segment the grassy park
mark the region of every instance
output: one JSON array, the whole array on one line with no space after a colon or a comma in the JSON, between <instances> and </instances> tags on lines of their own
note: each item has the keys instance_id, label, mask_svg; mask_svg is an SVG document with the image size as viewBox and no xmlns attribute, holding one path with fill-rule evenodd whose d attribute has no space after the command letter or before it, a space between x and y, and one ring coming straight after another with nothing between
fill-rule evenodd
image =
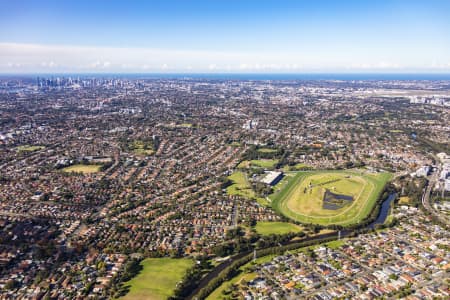
<instances>
[{"instance_id":1,"label":"grassy park","mask_svg":"<svg viewBox=\"0 0 450 300\"><path fill-rule=\"evenodd\" d=\"M21 145L23 146L19 146L15 149L20 152L32 152L41 150L45 149L45 146L31 145Z\"/></svg>"},{"instance_id":2,"label":"grassy park","mask_svg":"<svg viewBox=\"0 0 450 300\"><path fill-rule=\"evenodd\" d=\"M410 198L407 196L403 196L399 198L398 204L403 205L407 205L411 203Z\"/></svg>"},{"instance_id":3,"label":"grassy park","mask_svg":"<svg viewBox=\"0 0 450 300\"><path fill-rule=\"evenodd\" d=\"M143 269L139 274L129 281L124 283L124 286L129 286L130 290L122 299L127 300L141 299L158 300L166 299L171 296L176 287L176 284L182 279L187 269L193 266L193 261L189 259L157 258L147 258L141 262Z\"/></svg>"},{"instance_id":4,"label":"grassy park","mask_svg":"<svg viewBox=\"0 0 450 300\"><path fill-rule=\"evenodd\" d=\"M268 148L261 148L257 150L258 152L263 153L275 153L279 150L276 149Z\"/></svg>"},{"instance_id":5,"label":"grassy park","mask_svg":"<svg viewBox=\"0 0 450 300\"><path fill-rule=\"evenodd\" d=\"M256 232L262 235L280 234L295 233L302 231L302 227L295 224L284 222L266 222L262 221L264 222L258 222L255 226L255 228Z\"/></svg>"},{"instance_id":6,"label":"grassy park","mask_svg":"<svg viewBox=\"0 0 450 300\"><path fill-rule=\"evenodd\" d=\"M238 168L248 168L253 167L269 169L274 168L278 161L277 159L260 159L258 160L246 160L241 162L237 167Z\"/></svg>"},{"instance_id":7,"label":"grassy park","mask_svg":"<svg viewBox=\"0 0 450 300\"><path fill-rule=\"evenodd\" d=\"M250 163L253 166L265 168L273 168L278 162L278 160L276 159L261 159L259 160L251 160Z\"/></svg>"},{"instance_id":8,"label":"grassy park","mask_svg":"<svg viewBox=\"0 0 450 300\"><path fill-rule=\"evenodd\" d=\"M272 200L272 207L287 217L300 222L327 225L333 224L346 225L357 223L363 219L371 212L385 185L391 179L391 174L387 173L368 173L364 171L310 171L308 172L299 172L289 180L282 190L270 197Z\"/></svg>"},{"instance_id":9,"label":"grassy park","mask_svg":"<svg viewBox=\"0 0 450 300\"><path fill-rule=\"evenodd\" d=\"M75 164L77 165L72 165L68 167L62 169L63 172L70 173L80 173L87 174L99 172L102 166L103 165L93 165Z\"/></svg>"},{"instance_id":10,"label":"grassy park","mask_svg":"<svg viewBox=\"0 0 450 300\"><path fill-rule=\"evenodd\" d=\"M232 173L228 178L233 181L233 184L228 187L227 188L227 193L230 195L238 195L247 198L253 198L255 197L255 193L251 187L245 173L239 171Z\"/></svg>"},{"instance_id":11,"label":"grassy park","mask_svg":"<svg viewBox=\"0 0 450 300\"><path fill-rule=\"evenodd\" d=\"M238 285L243 281L250 281L256 278L257 274L254 272L247 273L242 270L240 270L240 274L239 275L234 277L230 280L226 282L221 285L215 290L205 299L210 300L218 300L223 299L224 294L222 293L227 293L228 288L233 284L237 284Z\"/></svg>"},{"instance_id":12,"label":"grassy park","mask_svg":"<svg viewBox=\"0 0 450 300\"><path fill-rule=\"evenodd\" d=\"M129 145L129 147L135 154L140 155L150 155L154 154L153 145L151 142L147 142L140 140L134 140L136 141L132 141Z\"/></svg>"},{"instance_id":13,"label":"grassy park","mask_svg":"<svg viewBox=\"0 0 450 300\"><path fill-rule=\"evenodd\" d=\"M264 206L268 206L269 204L266 199L257 196L255 192L252 188L247 178L245 173L240 171L236 171L231 175L227 177L234 182L233 184L227 187L227 194L232 196L237 195L248 199L252 199L256 200L259 204Z\"/></svg>"},{"instance_id":14,"label":"grassy park","mask_svg":"<svg viewBox=\"0 0 450 300\"><path fill-rule=\"evenodd\" d=\"M225 298L223 293L227 293L227 291L231 285L236 284L240 284L243 280L248 281L252 280L257 277L257 274L253 272L248 272L247 269L251 266L255 264L262 264L271 261L276 255L266 255L268 256L257 257L256 261L252 261L244 265L239 268L239 273L235 276L229 280L224 282L205 299L210 300L220 300Z\"/></svg>"},{"instance_id":15,"label":"grassy park","mask_svg":"<svg viewBox=\"0 0 450 300\"><path fill-rule=\"evenodd\" d=\"M240 147L242 144L241 143L237 141L232 141L230 145L234 147Z\"/></svg>"},{"instance_id":16,"label":"grassy park","mask_svg":"<svg viewBox=\"0 0 450 300\"><path fill-rule=\"evenodd\" d=\"M292 166L286 166L284 167L284 171L300 171L311 170L315 168L311 166L303 163L298 163Z\"/></svg>"}]
</instances>

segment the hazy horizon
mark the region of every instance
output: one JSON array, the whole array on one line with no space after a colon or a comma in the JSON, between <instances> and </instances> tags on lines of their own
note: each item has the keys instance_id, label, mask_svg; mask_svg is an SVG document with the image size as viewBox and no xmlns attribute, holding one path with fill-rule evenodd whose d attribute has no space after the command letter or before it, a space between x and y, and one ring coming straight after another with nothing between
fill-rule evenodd
<instances>
[{"instance_id":1,"label":"hazy horizon","mask_svg":"<svg viewBox=\"0 0 450 300\"><path fill-rule=\"evenodd\" d=\"M39 1L4 2L0 14L0 73L450 73L450 21L448 17L450 2L437 0L429 1L379 1L373 3L350 0L338 2L323 0L312 3L293 1L280 2L272 1L228 1L224 2L198 1L135 1L126 3L117 1L99 2L86 1L68 2L45 0Z\"/></svg>"}]
</instances>

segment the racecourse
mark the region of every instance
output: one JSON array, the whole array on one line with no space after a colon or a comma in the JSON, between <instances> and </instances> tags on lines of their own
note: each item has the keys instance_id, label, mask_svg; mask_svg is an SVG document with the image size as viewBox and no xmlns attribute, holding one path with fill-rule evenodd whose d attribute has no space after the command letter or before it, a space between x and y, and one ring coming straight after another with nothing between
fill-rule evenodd
<instances>
[{"instance_id":1,"label":"racecourse","mask_svg":"<svg viewBox=\"0 0 450 300\"><path fill-rule=\"evenodd\" d=\"M325 225L348 225L357 223L364 219L371 212L382 192L385 185L391 178L391 173L373 173L363 170L352 170L338 171L332 170L330 171L319 171L297 172L290 180L281 191L272 196L272 207L290 219L304 223L311 223ZM333 209L330 209L324 202L324 196L327 191L350 198L354 201L338 201L332 205Z\"/></svg>"}]
</instances>

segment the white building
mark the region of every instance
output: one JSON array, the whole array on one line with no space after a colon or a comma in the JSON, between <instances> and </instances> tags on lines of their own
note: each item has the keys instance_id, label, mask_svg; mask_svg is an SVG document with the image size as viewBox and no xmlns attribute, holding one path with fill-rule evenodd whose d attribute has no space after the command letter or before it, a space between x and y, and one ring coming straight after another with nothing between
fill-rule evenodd
<instances>
[{"instance_id":1,"label":"white building","mask_svg":"<svg viewBox=\"0 0 450 300\"><path fill-rule=\"evenodd\" d=\"M283 172L269 171L267 171L265 176L261 179L261 182L272 186L279 182L282 178L283 176Z\"/></svg>"},{"instance_id":2,"label":"white building","mask_svg":"<svg viewBox=\"0 0 450 300\"><path fill-rule=\"evenodd\" d=\"M424 177L428 176L429 173L431 169L430 166L422 166L415 172L411 174L411 176L416 177Z\"/></svg>"}]
</instances>

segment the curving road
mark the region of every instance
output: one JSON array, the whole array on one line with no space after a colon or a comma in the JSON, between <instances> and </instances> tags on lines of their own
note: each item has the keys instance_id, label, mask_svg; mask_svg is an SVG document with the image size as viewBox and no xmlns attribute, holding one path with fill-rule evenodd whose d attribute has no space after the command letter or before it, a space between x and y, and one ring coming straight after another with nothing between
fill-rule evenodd
<instances>
[{"instance_id":1,"label":"curving road","mask_svg":"<svg viewBox=\"0 0 450 300\"><path fill-rule=\"evenodd\" d=\"M434 209L430 202L431 193L434 185L435 185L438 180L439 172L440 174L440 170L438 167L435 172L428 178L428 184L424 190L424 192L422 196L422 203L423 207L439 220L442 223L447 225L447 227L450 223L450 222L447 216L441 214Z\"/></svg>"}]
</instances>

